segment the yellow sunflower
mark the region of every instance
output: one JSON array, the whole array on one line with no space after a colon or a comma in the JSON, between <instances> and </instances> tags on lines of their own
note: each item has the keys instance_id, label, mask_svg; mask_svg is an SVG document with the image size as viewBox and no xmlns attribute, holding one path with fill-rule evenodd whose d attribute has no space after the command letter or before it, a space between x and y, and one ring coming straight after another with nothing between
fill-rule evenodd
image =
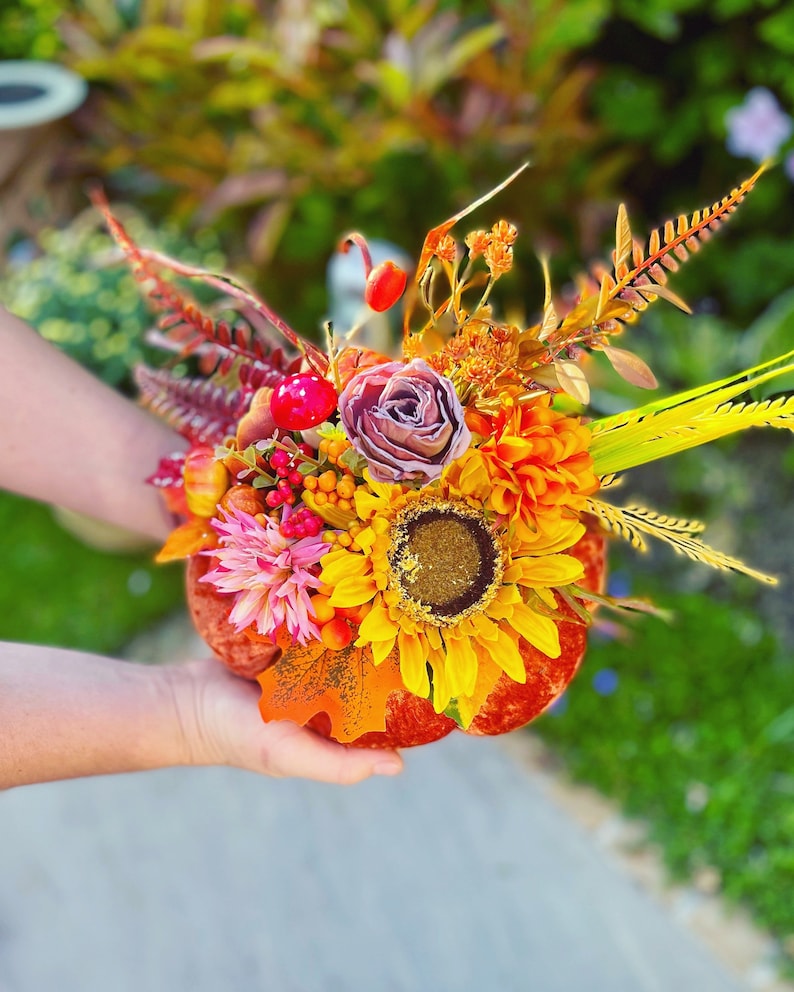
<instances>
[{"instance_id":1,"label":"yellow sunflower","mask_svg":"<svg viewBox=\"0 0 794 992\"><path fill-rule=\"evenodd\" d=\"M357 646L369 648L374 664L380 664L397 646L402 679L407 689L420 697L431 698L437 713L446 709L452 699L469 701L486 684L492 685L502 671L521 684L527 679L519 644L521 637L552 658L560 656L558 629L548 609L556 606L552 589L578 581L584 572L580 562L563 552L581 537L585 528L573 513L551 537L534 534L531 546L524 544L510 520L499 519L458 477L454 485L442 478L439 484L420 491L369 481L369 492L359 489L354 503L362 528L355 539L359 550L336 547L321 560L321 581L332 589L330 605L349 608L370 606L360 625Z\"/></svg>"}]
</instances>

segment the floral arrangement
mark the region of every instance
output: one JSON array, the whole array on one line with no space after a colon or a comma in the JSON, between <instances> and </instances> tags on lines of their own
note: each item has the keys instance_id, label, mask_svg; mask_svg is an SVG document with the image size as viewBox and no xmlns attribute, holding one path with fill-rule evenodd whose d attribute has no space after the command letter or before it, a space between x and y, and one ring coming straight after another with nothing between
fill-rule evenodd
<instances>
[{"instance_id":1,"label":"floral arrangement","mask_svg":"<svg viewBox=\"0 0 794 992\"><path fill-rule=\"evenodd\" d=\"M562 692L583 658L592 610L599 605L644 609L643 603L614 601L603 592L607 532L643 549L650 535L697 561L775 581L703 543L701 524L610 501L622 473L633 467L752 426L794 427L794 396L747 402L741 394L794 368L794 352L726 379L613 416L588 419L587 352L600 350L626 380L651 389L657 383L645 362L612 342L647 306L662 298L686 310L666 280L731 214L756 183L763 168L721 200L652 232L646 243L634 238L624 206L619 207L612 263L580 280L577 302L561 314L548 281L540 321L525 328L499 319L489 302L493 287L512 267L516 228L504 220L455 240L453 227L501 189L502 185L428 233L412 278L390 261L373 267L364 237L353 232L341 244L360 248L366 272L366 303L383 312L404 298L402 353L399 358L356 346L352 332L339 340L330 325L324 350L295 333L263 300L234 279L197 269L134 245L98 193L94 199L150 296L164 312L160 327L179 356L197 355L198 374L178 377L171 368L138 371L141 400L188 438L188 451L163 460L152 478L180 520L159 555L160 561L188 558L188 597L198 629L232 670L261 682L263 719L291 719L347 743L370 746L425 743L458 727L470 733L502 733L530 721ZM201 280L223 293L223 307L237 311L233 323L202 314L178 289L172 274Z\"/></svg>"}]
</instances>

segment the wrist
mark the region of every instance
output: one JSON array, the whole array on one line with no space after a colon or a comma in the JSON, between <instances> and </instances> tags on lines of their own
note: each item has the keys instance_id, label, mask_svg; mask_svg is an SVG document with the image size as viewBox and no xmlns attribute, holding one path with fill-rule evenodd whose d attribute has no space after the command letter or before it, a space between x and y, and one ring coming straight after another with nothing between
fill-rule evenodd
<instances>
[{"instance_id":1,"label":"wrist","mask_svg":"<svg viewBox=\"0 0 794 992\"><path fill-rule=\"evenodd\" d=\"M161 669L168 686L173 714L172 726L174 739L173 744L175 759L174 764L200 766L222 763L206 732L203 712L205 708L204 695L206 688L206 676L202 662L187 662L166 666Z\"/></svg>"}]
</instances>

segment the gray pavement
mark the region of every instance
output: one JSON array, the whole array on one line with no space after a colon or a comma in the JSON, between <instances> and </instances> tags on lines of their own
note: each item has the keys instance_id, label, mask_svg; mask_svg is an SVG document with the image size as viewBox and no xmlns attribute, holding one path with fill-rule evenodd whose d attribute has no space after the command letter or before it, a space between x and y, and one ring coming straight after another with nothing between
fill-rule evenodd
<instances>
[{"instance_id":1,"label":"gray pavement","mask_svg":"<svg viewBox=\"0 0 794 992\"><path fill-rule=\"evenodd\" d=\"M740 992L743 988L650 893L635 882L589 832L549 799L540 780L498 740L475 740L456 734L437 744L406 753L407 771L398 780L374 780L346 790L297 781L272 781L229 769L187 769L41 785L0 794L0 992L238 992L438 992Z\"/></svg>"}]
</instances>

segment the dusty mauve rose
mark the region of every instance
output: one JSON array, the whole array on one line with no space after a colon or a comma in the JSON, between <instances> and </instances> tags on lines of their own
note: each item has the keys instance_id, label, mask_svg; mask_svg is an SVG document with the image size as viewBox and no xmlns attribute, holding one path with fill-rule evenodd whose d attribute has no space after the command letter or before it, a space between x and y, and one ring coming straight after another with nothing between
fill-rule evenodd
<instances>
[{"instance_id":1,"label":"dusty mauve rose","mask_svg":"<svg viewBox=\"0 0 794 992\"><path fill-rule=\"evenodd\" d=\"M464 421L464 411L451 382L436 372L423 360L415 359L408 363L392 362L367 369L354 376L342 392L339 401L340 420L355 450L367 460L371 477L378 482L418 481L426 484L439 478L444 467L464 452L470 444L471 435Z\"/></svg>"}]
</instances>

